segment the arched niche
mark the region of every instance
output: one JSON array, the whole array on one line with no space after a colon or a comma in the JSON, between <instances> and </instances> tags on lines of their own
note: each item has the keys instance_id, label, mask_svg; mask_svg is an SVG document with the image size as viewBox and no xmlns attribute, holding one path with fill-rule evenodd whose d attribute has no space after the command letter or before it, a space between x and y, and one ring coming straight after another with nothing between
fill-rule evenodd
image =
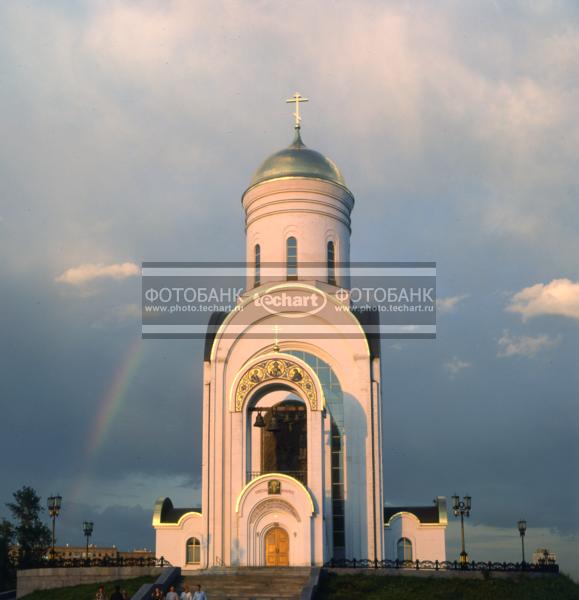
<instances>
[{"instance_id":1,"label":"arched niche","mask_svg":"<svg viewBox=\"0 0 579 600\"><path fill-rule=\"evenodd\" d=\"M241 412L249 399L259 393L264 388L270 389L276 385L293 391L304 400L311 411L321 411L324 407L324 397L320 383L314 371L304 362L290 355L279 353L274 353L255 359L244 367L235 379L232 388L230 400L230 411L235 412Z\"/></svg>"}]
</instances>

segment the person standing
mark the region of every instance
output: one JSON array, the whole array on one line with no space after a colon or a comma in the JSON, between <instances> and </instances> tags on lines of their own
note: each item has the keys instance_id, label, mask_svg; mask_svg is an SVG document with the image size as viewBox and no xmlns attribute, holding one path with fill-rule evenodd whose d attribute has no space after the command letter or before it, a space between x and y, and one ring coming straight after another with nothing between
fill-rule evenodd
<instances>
[{"instance_id":1,"label":"person standing","mask_svg":"<svg viewBox=\"0 0 579 600\"><path fill-rule=\"evenodd\" d=\"M179 597L175 590L175 586L171 585L167 594L165 598L165 600L179 600Z\"/></svg>"},{"instance_id":2,"label":"person standing","mask_svg":"<svg viewBox=\"0 0 579 600\"><path fill-rule=\"evenodd\" d=\"M197 590L193 596L193 600L208 600L205 591L202 590L202 586L201 585L197 585Z\"/></svg>"},{"instance_id":3,"label":"person standing","mask_svg":"<svg viewBox=\"0 0 579 600\"><path fill-rule=\"evenodd\" d=\"M193 600L193 596L188 585L185 585L180 597L180 600Z\"/></svg>"},{"instance_id":4,"label":"person standing","mask_svg":"<svg viewBox=\"0 0 579 600\"><path fill-rule=\"evenodd\" d=\"M107 600L107 597L104 590L104 586L100 585L102 586L99 586L95 596L95 600Z\"/></svg>"},{"instance_id":5,"label":"person standing","mask_svg":"<svg viewBox=\"0 0 579 600\"><path fill-rule=\"evenodd\" d=\"M110 599L111 600L123 600L123 596L121 592L119 584L115 586L115 591L111 594Z\"/></svg>"},{"instance_id":6,"label":"person standing","mask_svg":"<svg viewBox=\"0 0 579 600\"><path fill-rule=\"evenodd\" d=\"M156 587L153 592L151 596L152 600L164 600L164 595L161 588L160 587Z\"/></svg>"}]
</instances>

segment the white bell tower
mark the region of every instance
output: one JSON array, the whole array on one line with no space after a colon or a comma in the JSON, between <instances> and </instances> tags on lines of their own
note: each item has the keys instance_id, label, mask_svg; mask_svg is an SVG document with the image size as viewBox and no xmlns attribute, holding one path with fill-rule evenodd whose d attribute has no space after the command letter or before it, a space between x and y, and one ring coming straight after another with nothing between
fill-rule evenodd
<instances>
[{"instance_id":1,"label":"white bell tower","mask_svg":"<svg viewBox=\"0 0 579 600\"><path fill-rule=\"evenodd\" d=\"M246 289L236 310L212 317L218 331L207 335L205 354L203 392L202 506L198 509L176 509L167 498L158 500L154 522L157 532L157 554L184 568L208 568L216 566L319 566L331 558L383 559L383 515L380 365L379 342L365 333L363 321L353 312L341 291L349 286L345 265L349 264L351 215L355 200L336 165L322 154L306 147L301 139L299 103L307 100L297 94L289 100L296 103L295 137L291 145L265 159L241 198L246 217L246 253L248 265ZM190 562L190 540L198 542L197 563Z\"/></svg>"}]
</instances>

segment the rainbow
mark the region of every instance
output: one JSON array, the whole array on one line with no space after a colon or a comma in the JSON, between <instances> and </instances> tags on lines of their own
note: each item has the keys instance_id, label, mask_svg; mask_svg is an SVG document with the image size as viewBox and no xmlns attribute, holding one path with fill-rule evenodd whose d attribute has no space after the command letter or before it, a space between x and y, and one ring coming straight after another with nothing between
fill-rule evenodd
<instances>
[{"instance_id":1,"label":"rainbow","mask_svg":"<svg viewBox=\"0 0 579 600\"><path fill-rule=\"evenodd\" d=\"M122 406L129 388L140 365L144 352L143 340L139 337L133 341L124 356L111 384L99 404L97 413L94 418L94 424L88 436L83 452L82 466L79 477L73 485L68 498L73 502L77 502L82 496L90 477L94 462L106 440L111 427Z\"/></svg>"}]
</instances>

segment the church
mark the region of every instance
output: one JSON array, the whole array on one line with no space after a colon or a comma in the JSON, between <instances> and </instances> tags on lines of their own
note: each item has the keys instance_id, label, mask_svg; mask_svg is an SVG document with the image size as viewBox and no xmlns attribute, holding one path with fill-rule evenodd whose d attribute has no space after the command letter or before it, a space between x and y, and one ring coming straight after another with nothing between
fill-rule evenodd
<instances>
[{"instance_id":1,"label":"church","mask_svg":"<svg viewBox=\"0 0 579 600\"><path fill-rule=\"evenodd\" d=\"M268 157L256 171L241 200L245 214L246 258L245 289L233 311L212 314L205 340L203 383L202 500L199 508L175 508L169 498L160 498L154 508L153 523L156 533L156 555L185 570L218 567L311 566L342 558L372 559L415 558L422 534L432 551L424 550L420 558L444 560L445 499L439 499L431 512L403 508L385 511L382 466L382 395L380 341L373 328L379 315L352 311L348 300L351 220L355 199L334 162L304 144L301 137L300 94L289 100L296 103L294 138L290 146Z\"/></svg>"}]
</instances>

